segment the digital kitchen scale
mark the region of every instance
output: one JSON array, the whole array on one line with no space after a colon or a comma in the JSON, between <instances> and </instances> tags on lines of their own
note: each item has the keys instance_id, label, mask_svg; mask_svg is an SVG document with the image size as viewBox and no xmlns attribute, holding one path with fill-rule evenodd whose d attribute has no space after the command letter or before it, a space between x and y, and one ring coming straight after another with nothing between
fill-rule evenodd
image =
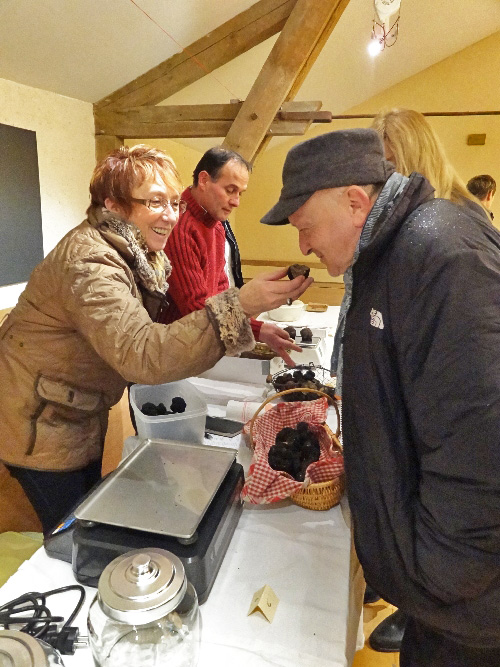
<instances>
[{"instance_id":1,"label":"digital kitchen scale","mask_svg":"<svg viewBox=\"0 0 500 667\"><path fill-rule=\"evenodd\" d=\"M311 341L302 341L301 337L299 333L300 329L297 327L297 334L294 341L303 351L300 353L293 350L289 352L290 356L295 363L299 365L309 365L327 367L330 365L330 359L326 359L326 346L325 331L318 329L312 329L313 336ZM279 356L271 361L271 375L285 369L285 363Z\"/></svg>"},{"instance_id":2,"label":"digital kitchen scale","mask_svg":"<svg viewBox=\"0 0 500 667\"><path fill-rule=\"evenodd\" d=\"M77 580L85 585L96 586L103 570L114 558L131 550L146 547L158 547L172 552L182 560L188 579L196 589L201 604L208 596L242 511L240 493L244 480L242 465L237 464L235 450L220 447L165 440L146 440L99 485L86 498L74 511L72 566Z\"/></svg>"}]
</instances>

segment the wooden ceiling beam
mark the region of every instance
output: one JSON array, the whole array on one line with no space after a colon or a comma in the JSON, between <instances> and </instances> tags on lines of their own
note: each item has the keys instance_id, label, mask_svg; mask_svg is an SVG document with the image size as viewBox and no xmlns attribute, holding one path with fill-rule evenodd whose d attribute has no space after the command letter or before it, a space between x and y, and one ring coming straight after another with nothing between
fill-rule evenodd
<instances>
[{"instance_id":1,"label":"wooden ceiling beam","mask_svg":"<svg viewBox=\"0 0 500 667\"><path fill-rule=\"evenodd\" d=\"M96 109L132 107L144 105L154 105L166 99L175 93L281 31L298 0L260 0L258 2L170 58L101 100L94 105Z\"/></svg>"},{"instance_id":2,"label":"wooden ceiling beam","mask_svg":"<svg viewBox=\"0 0 500 667\"><path fill-rule=\"evenodd\" d=\"M167 106L151 106L135 107L124 109L98 110L94 111L96 135L106 134L124 136L122 128L128 128L127 133L133 127L137 128L158 123L168 123L182 121L205 121L234 120L242 107L243 101L229 104L182 104ZM319 111L322 102L316 101L311 102L287 102L280 107L276 120L312 121L323 122L327 116L332 116L330 111Z\"/></svg>"},{"instance_id":3,"label":"wooden ceiling beam","mask_svg":"<svg viewBox=\"0 0 500 667\"><path fill-rule=\"evenodd\" d=\"M237 151L248 160L252 161L262 147L274 118L279 109L295 90L296 86L300 85L350 0L297 0L297 2L231 128L223 143L225 147Z\"/></svg>"},{"instance_id":4,"label":"wooden ceiling beam","mask_svg":"<svg viewBox=\"0 0 500 667\"><path fill-rule=\"evenodd\" d=\"M226 136L243 103L239 102L230 104L151 106L138 107L127 109L103 110L95 112L96 136L118 136L126 138L144 138L159 137L172 138L189 137ZM274 120L278 121L270 129L270 134L283 135L283 129L289 127L292 131L295 136L306 122L325 122L325 116L331 117L331 112L320 112L321 102L313 101L311 102L292 102L283 104Z\"/></svg>"}]
</instances>

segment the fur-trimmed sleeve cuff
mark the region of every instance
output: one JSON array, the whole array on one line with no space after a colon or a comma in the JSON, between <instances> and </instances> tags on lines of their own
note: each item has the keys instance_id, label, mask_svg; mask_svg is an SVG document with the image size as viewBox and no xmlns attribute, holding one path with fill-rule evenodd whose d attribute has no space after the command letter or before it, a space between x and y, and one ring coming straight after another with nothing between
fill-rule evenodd
<instances>
[{"instance_id":1,"label":"fur-trimmed sleeve cuff","mask_svg":"<svg viewBox=\"0 0 500 667\"><path fill-rule=\"evenodd\" d=\"M227 290L207 299L206 306L208 315L221 340L225 347L227 356L236 356L242 352L252 350L255 346L255 341L250 324L249 320L243 311L240 304L238 296L239 292L237 288L232 287Z\"/></svg>"}]
</instances>

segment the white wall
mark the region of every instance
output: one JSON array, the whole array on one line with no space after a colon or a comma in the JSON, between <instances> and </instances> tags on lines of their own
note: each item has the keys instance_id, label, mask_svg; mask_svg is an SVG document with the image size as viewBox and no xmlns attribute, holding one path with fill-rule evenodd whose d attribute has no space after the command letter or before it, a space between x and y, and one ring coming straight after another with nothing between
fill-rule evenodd
<instances>
[{"instance_id":1,"label":"white wall","mask_svg":"<svg viewBox=\"0 0 500 667\"><path fill-rule=\"evenodd\" d=\"M44 254L48 254L66 232L81 222L89 202L88 186L95 161L93 110L91 104L6 80L0 78L0 123L36 132L39 170ZM14 306L26 283L0 288L0 310Z\"/></svg>"}]
</instances>

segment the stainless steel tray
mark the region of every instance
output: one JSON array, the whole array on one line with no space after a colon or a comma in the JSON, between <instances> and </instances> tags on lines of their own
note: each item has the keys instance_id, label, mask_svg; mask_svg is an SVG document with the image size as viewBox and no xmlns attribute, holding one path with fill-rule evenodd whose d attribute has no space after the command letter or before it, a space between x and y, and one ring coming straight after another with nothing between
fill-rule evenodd
<instances>
[{"instance_id":1,"label":"stainless steel tray","mask_svg":"<svg viewBox=\"0 0 500 667\"><path fill-rule=\"evenodd\" d=\"M226 448L166 440L151 440L147 439L133 452L108 477L74 512L77 519L108 524L188 539L192 536L236 456L235 450Z\"/></svg>"},{"instance_id":2,"label":"stainless steel tray","mask_svg":"<svg viewBox=\"0 0 500 667\"><path fill-rule=\"evenodd\" d=\"M322 339L319 337L312 337L312 341L310 342L303 342L299 334L296 338L295 340L296 344L302 348L316 348L319 346L320 342Z\"/></svg>"}]
</instances>

